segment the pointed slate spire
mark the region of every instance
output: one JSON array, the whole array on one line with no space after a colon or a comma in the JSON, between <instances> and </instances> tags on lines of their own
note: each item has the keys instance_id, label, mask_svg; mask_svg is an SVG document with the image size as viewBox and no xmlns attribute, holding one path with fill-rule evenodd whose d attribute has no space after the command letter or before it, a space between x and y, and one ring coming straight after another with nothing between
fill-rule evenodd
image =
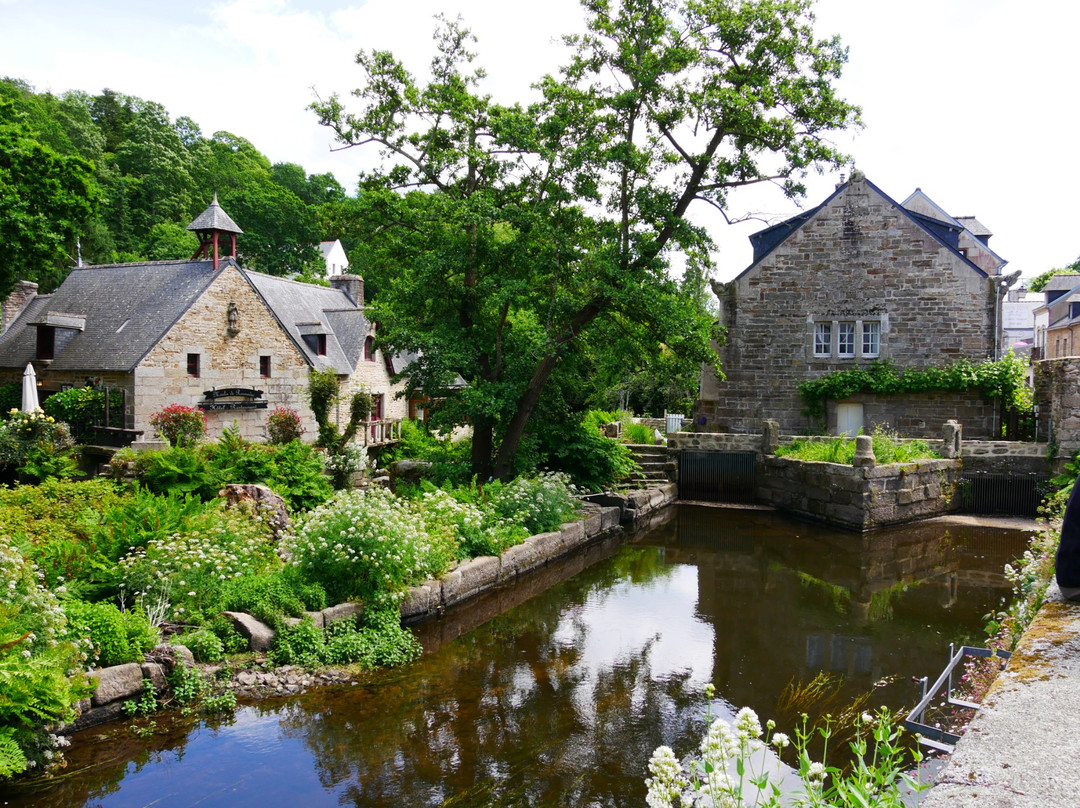
<instances>
[{"instance_id":1,"label":"pointed slate spire","mask_svg":"<svg viewBox=\"0 0 1080 808\"><path fill-rule=\"evenodd\" d=\"M244 233L219 204L215 193L213 201L186 229L194 232L198 235L200 243L198 249L193 256L193 260L200 258L212 258L214 269L218 269L219 253L219 235L229 235L231 246L230 257L236 258L236 235Z\"/></svg>"}]
</instances>

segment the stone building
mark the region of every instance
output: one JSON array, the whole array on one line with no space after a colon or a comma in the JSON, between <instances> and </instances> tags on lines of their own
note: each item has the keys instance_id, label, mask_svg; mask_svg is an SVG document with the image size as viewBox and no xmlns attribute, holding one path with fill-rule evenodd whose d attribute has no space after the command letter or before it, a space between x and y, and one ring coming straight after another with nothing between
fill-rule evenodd
<instances>
[{"instance_id":1,"label":"stone building","mask_svg":"<svg viewBox=\"0 0 1080 808\"><path fill-rule=\"evenodd\" d=\"M932 393L901 397L858 395L842 402L828 401L825 424L807 417L798 389L800 383L837 371L888 359L899 368L923 368L961 359L982 360L999 355L1001 296L1016 277L1000 275L1005 262L988 247L989 233L973 217L951 218L919 190L900 205L857 171L820 205L752 236L753 263L730 283L713 285L720 303L720 322L727 330L726 344L718 348L725 380L704 369L694 418L699 430L722 432L758 431L763 418L775 419L786 432L821 431L850 434L883 422L909 436L937 436L944 420L955 419L963 423L966 437L990 437L996 428L997 412L977 394Z\"/></svg>"},{"instance_id":2,"label":"stone building","mask_svg":"<svg viewBox=\"0 0 1080 808\"><path fill-rule=\"evenodd\" d=\"M54 293L39 295L34 284L20 283L4 305L0 349L0 382L17 381L28 363L34 364L43 397L71 386L103 386L125 390L124 428L151 437L150 415L173 403L203 408L211 436L235 422L247 439L261 440L268 411L280 405L298 410L310 437L318 433L306 398L310 370L334 370L347 397L362 388L374 395L376 418L404 418L409 404L396 395L401 388L391 383L392 363L374 344L375 324L366 317L362 278L344 273L333 277L329 288L246 270L235 261L237 227L215 201L188 227L200 236L200 250L192 260L76 267Z\"/></svg>"}]
</instances>

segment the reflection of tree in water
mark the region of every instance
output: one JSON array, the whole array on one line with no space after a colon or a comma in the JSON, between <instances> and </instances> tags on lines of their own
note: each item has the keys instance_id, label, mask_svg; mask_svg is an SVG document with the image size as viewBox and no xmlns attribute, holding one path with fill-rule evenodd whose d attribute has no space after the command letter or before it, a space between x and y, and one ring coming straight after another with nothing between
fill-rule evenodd
<instances>
[{"instance_id":1,"label":"reflection of tree in water","mask_svg":"<svg viewBox=\"0 0 1080 808\"><path fill-rule=\"evenodd\" d=\"M314 754L323 786L340 794L343 803L360 806L401 805L579 805L620 806L643 800L641 778L627 778L627 772L642 771L653 749L661 743L692 743L700 694L688 691L689 672L657 681L652 673L653 640L624 654L614 666L592 671L580 652L592 627L581 609L590 596L605 598L613 584L629 577L644 583L668 572L657 548L632 548L611 564L562 584L552 597L537 598L403 670L388 673L364 692L326 702L333 709L290 709L281 724L286 735L301 738Z\"/></svg>"}]
</instances>

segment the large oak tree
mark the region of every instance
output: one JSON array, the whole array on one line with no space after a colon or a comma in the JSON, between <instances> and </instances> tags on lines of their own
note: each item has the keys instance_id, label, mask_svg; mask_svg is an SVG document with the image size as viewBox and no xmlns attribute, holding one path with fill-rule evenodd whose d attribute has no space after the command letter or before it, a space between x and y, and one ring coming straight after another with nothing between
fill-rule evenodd
<instances>
[{"instance_id":1,"label":"large oak tree","mask_svg":"<svg viewBox=\"0 0 1080 808\"><path fill-rule=\"evenodd\" d=\"M691 216L700 205L726 210L731 189L771 181L792 197L800 196L806 170L841 164L844 159L825 136L858 123L858 109L838 97L834 84L847 57L838 39L816 39L809 0L585 0L586 34L565 37L571 53L567 66L537 83L543 99L527 108L498 105L477 90L484 73L472 67L471 34L457 22L441 22L429 82L420 82L390 53L378 50L357 54L364 81L354 93L360 108L350 112L336 94L312 107L343 145L379 147L384 166L364 183L373 210L381 209L368 270L376 274L387 345L419 354L408 370L414 383L442 405L443 418L472 424L474 473L511 475L518 447L552 376L586 333L602 325L649 336L653 347L677 344L689 357L706 358L709 330L699 308L688 304L667 271L671 257L680 252L696 266L707 266L712 242Z\"/></svg>"}]
</instances>

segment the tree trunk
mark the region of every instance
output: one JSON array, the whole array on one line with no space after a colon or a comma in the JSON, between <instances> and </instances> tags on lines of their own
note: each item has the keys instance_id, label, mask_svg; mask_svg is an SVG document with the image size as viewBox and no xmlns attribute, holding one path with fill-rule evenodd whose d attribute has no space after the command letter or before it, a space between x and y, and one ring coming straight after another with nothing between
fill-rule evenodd
<instances>
[{"instance_id":1,"label":"tree trunk","mask_svg":"<svg viewBox=\"0 0 1080 808\"><path fill-rule=\"evenodd\" d=\"M472 472L481 483L492 477L493 437L493 420L485 416L476 418L472 426L472 440L471 463Z\"/></svg>"}]
</instances>

